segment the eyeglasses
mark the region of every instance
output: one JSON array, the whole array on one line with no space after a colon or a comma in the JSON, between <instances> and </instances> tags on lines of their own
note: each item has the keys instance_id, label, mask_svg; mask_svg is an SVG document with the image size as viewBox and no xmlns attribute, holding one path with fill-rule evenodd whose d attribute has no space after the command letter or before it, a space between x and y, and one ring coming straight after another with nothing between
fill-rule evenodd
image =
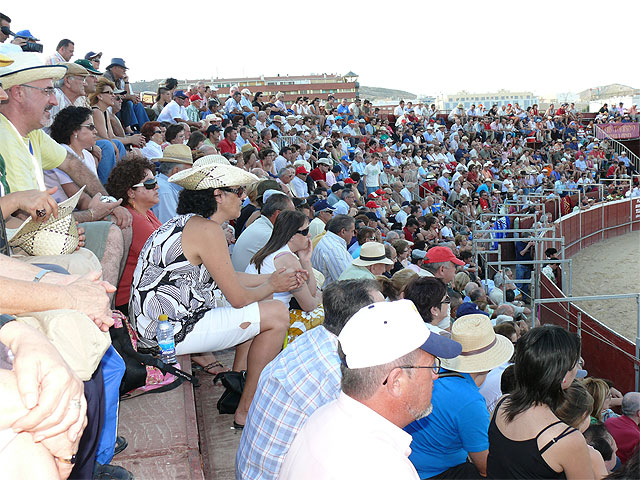
<instances>
[{"instance_id":1,"label":"eyeglasses","mask_svg":"<svg viewBox=\"0 0 640 480\"><path fill-rule=\"evenodd\" d=\"M299 230L295 233L297 233L303 236L307 236L309 233L309 227L306 228L301 230Z\"/></svg>"},{"instance_id":2,"label":"eyeglasses","mask_svg":"<svg viewBox=\"0 0 640 480\"><path fill-rule=\"evenodd\" d=\"M435 356L434 365L430 366L422 366L404 365L395 367L393 368L408 369L432 369L435 375L440 374L441 368L441 360ZM387 384L389 375L392 373L390 371L389 374L383 382L383 386Z\"/></svg>"},{"instance_id":3,"label":"eyeglasses","mask_svg":"<svg viewBox=\"0 0 640 480\"><path fill-rule=\"evenodd\" d=\"M95 124L91 123L87 124L80 125L80 127L84 127L89 129L91 131L96 131L96 129Z\"/></svg>"},{"instance_id":4,"label":"eyeglasses","mask_svg":"<svg viewBox=\"0 0 640 480\"><path fill-rule=\"evenodd\" d=\"M154 134L162 134L162 131L158 130L159 131L154 131Z\"/></svg>"},{"instance_id":5,"label":"eyeglasses","mask_svg":"<svg viewBox=\"0 0 640 480\"><path fill-rule=\"evenodd\" d=\"M150 179L149 179L137 184L132 186L131 188L134 188L143 187L148 190L152 190L156 187L157 183L157 179L154 177Z\"/></svg>"},{"instance_id":6,"label":"eyeglasses","mask_svg":"<svg viewBox=\"0 0 640 480\"><path fill-rule=\"evenodd\" d=\"M229 187L225 187L223 188L219 188L219 190L237 195L238 197L242 197L245 191L244 187L231 188Z\"/></svg>"},{"instance_id":7,"label":"eyeglasses","mask_svg":"<svg viewBox=\"0 0 640 480\"><path fill-rule=\"evenodd\" d=\"M441 300L440 304L450 304L451 302L451 300L449 296L447 294L442 301Z\"/></svg>"},{"instance_id":8,"label":"eyeglasses","mask_svg":"<svg viewBox=\"0 0 640 480\"><path fill-rule=\"evenodd\" d=\"M114 92L112 91L104 91L99 93L102 93L100 94L110 95L114 95Z\"/></svg>"},{"instance_id":9,"label":"eyeglasses","mask_svg":"<svg viewBox=\"0 0 640 480\"><path fill-rule=\"evenodd\" d=\"M40 88L40 87L33 86L26 84L21 85L21 86L30 88L38 90L42 92L45 96L50 97L50 96L55 94L55 88L53 87Z\"/></svg>"}]
</instances>

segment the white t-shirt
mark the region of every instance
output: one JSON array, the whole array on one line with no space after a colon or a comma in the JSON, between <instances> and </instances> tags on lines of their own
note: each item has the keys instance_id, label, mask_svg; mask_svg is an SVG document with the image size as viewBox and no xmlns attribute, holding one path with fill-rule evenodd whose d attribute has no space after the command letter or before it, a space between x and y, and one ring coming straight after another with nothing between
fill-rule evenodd
<instances>
[{"instance_id":1,"label":"white t-shirt","mask_svg":"<svg viewBox=\"0 0 640 480\"><path fill-rule=\"evenodd\" d=\"M59 203L69 198L68 197L61 186L70 183L75 183L67 174L58 168L50 170L44 170L44 177L45 185L47 189L57 185L58 189L52 196L58 204ZM97 171L94 156L86 150L82 150L83 156L81 159L82 163L97 176ZM62 144L65 149L73 155L77 156L69 146Z\"/></svg>"},{"instance_id":2,"label":"white t-shirt","mask_svg":"<svg viewBox=\"0 0 640 480\"><path fill-rule=\"evenodd\" d=\"M380 161L375 163L376 164L370 163L365 167L364 174L366 178L365 185L367 187L379 187L379 177L382 172L380 165Z\"/></svg>"},{"instance_id":3,"label":"white t-shirt","mask_svg":"<svg viewBox=\"0 0 640 480\"><path fill-rule=\"evenodd\" d=\"M188 120L188 116L185 108L180 106L173 99L163 109L157 119L158 122L165 122L176 123L175 118L179 118L186 121Z\"/></svg>"}]
</instances>

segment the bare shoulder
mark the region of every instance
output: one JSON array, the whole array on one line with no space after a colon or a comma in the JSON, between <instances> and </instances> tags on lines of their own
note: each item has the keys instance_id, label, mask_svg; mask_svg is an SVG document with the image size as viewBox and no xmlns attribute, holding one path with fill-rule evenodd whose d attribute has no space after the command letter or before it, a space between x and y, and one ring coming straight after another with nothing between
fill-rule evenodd
<instances>
[{"instance_id":1,"label":"bare shoulder","mask_svg":"<svg viewBox=\"0 0 640 480\"><path fill-rule=\"evenodd\" d=\"M278 268L300 268L301 266L300 262L298 258L294 253L290 252L283 252L274 258L274 265Z\"/></svg>"},{"instance_id":2,"label":"bare shoulder","mask_svg":"<svg viewBox=\"0 0 640 480\"><path fill-rule=\"evenodd\" d=\"M182 239L182 245L184 253L191 263L198 264L202 262L202 258L212 251L220 251L223 247L226 251L227 245L224 233L219 225L214 222L197 215L188 220L183 230Z\"/></svg>"}]
</instances>

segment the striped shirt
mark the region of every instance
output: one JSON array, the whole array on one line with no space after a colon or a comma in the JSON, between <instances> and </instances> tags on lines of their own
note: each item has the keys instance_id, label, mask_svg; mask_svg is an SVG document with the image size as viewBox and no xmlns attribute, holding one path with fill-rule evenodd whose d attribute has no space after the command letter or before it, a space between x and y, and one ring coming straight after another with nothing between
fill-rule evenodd
<instances>
[{"instance_id":1,"label":"striped shirt","mask_svg":"<svg viewBox=\"0 0 640 480\"><path fill-rule=\"evenodd\" d=\"M347 245L344 239L332 232L327 232L314 249L312 255L311 260L313 268L321 272L325 277L324 287L338 280L343 271L350 266L353 259L347 250Z\"/></svg>"}]
</instances>

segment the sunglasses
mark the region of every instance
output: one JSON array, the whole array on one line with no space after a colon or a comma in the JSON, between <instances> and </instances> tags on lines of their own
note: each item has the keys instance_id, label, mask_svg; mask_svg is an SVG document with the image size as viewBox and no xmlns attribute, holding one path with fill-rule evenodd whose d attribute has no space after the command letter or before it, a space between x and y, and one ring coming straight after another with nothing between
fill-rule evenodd
<instances>
[{"instance_id":1,"label":"sunglasses","mask_svg":"<svg viewBox=\"0 0 640 480\"><path fill-rule=\"evenodd\" d=\"M306 228L302 230L297 230L299 231L295 232L303 236L307 236L309 233L309 227Z\"/></svg>"},{"instance_id":2,"label":"sunglasses","mask_svg":"<svg viewBox=\"0 0 640 480\"><path fill-rule=\"evenodd\" d=\"M130 188L134 188L143 187L148 190L152 190L156 187L157 183L157 179L155 177L134 185Z\"/></svg>"},{"instance_id":3,"label":"sunglasses","mask_svg":"<svg viewBox=\"0 0 640 480\"><path fill-rule=\"evenodd\" d=\"M162 131L158 130L159 131L154 131L154 134L162 134Z\"/></svg>"},{"instance_id":4,"label":"sunglasses","mask_svg":"<svg viewBox=\"0 0 640 480\"><path fill-rule=\"evenodd\" d=\"M223 188L219 188L219 190L237 195L238 197L242 197L245 191L244 187L231 188L229 187L225 187Z\"/></svg>"},{"instance_id":5,"label":"sunglasses","mask_svg":"<svg viewBox=\"0 0 640 480\"><path fill-rule=\"evenodd\" d=\"M81 127L85 127L89 129L91 131L96 131L96 128L94 124L92 123L88 123L90 124L84 124L79 126Z\"/></svg>"}]
</instances>

